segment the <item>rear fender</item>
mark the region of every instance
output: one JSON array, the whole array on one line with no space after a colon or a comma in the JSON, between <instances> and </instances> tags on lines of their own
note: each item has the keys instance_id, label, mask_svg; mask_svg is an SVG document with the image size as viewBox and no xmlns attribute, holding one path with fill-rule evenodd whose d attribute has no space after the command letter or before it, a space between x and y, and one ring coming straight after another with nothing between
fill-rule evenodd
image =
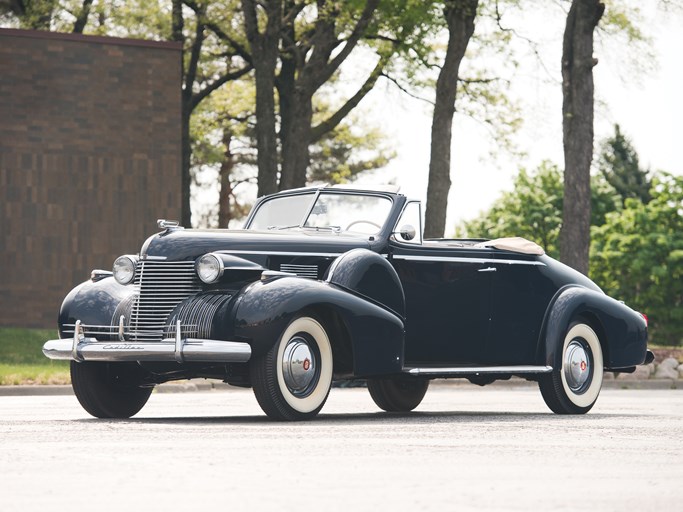
<instances>
[{"instance_id":1,"label":"rear fender","mask_svg":"<svg viewBox=\"0 0 683 512\"><path fill-rule=\"evenodd\" d=\"M539 361L543 361L546 365L553 366L556 360L556 352L562 349L563 339L572 322L581 319L591 325L600 339L602 345L605 368L610 369L625 368L644 363L647 356L647 326L642 316L624 304L600 292L578 286L568 286L559 290L551 302L546 314L539 344Z\"/></svg>"},{"instance_id":2,"label":"rear fender","mask_svg":"<svg viewBox=\"0 0 683 512\"><path fill-rule=\"evenodd\" d=\"M353 373L357 376L389 374L399 372L403 365L404 323L400 317L388 309L331 283L295 277L276 277L254 283L246 288L236 300L232 324L235 335L250 342L254 358L262 356L272 348L289 323L297 316L311 312L325 310L333 312L342 322L350 340L353 357ZM333 326L325 325L334 351L341 348L342 336L332 330Z\"/></svg>"}]
</instances>

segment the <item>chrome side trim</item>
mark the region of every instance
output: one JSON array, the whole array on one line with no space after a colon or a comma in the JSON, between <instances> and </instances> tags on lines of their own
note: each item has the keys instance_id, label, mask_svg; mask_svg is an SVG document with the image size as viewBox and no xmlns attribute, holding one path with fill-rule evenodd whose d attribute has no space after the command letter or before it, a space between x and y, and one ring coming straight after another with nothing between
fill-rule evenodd
<instances>
[{"instance_id":1,"label":"chrome side trim","mask_svg":"<svg viewBox=\"0 0 683 512\"><path fill-rule=\"evenodd\" d=\"M291 272L277 271L270 270L266 270L261 273L261 280L263 281L271 278L278 277L300 277L296 274Z\"/></svg>"},{"instance_id":2,"label":"chrome side trim","mask_svg":"<svg viewBox=\"0 0 683 512\"><path fill-rule=\"evenodd\" d=\"M227 253L232 254L253 254L264 255L287 256L305 256L326 257L335 258L344 253L324 253L304 252L286 251L288 252L280 251L274 251L242 250L228 250Z\"/></svg>"},{"instance_id":3,"label":"chrome side trim","mask_svg":"<svg viewBox=\"0 0 683 512\"><path fill-rule=\"evenodd\" d=\"M554 369L550 366L538 366L522 365L520 366L502 366L480 367L471 367L427 368L411 368L406 371L412 375L465 375L488 374L528 374L549 373Z\"/></svg>"},{"instance_id":4,"label":"chrome side trim","mask_svg":"<svg viewBox=\"0 0 683 512\"><path fill-rule=\"evenodd\" d=\"M400 255L394 255L393 259L399 260L420 261L425 261L430 262L437 261L452 262L475 263L494 263L516 265L545 266L547 265L545 263L538 261L512 260L503 259L485 258L454 257L440 256L422 256Z\"/></svg>"}]
</instances>

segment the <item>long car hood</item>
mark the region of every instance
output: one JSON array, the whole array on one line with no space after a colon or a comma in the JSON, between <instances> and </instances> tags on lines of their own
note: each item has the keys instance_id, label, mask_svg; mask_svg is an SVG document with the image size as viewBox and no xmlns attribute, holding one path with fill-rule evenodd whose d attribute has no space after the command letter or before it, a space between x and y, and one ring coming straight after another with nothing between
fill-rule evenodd
<instances>
[{"instance_id":1,"label":"long car hood","mask_svg":"<svg viewBox=\"0 0 683 512\"><path fill-rule=\"evenodd\" d=\"M250 252L261 253L265 252L327 254L340 254L354 248L369 248L370 244L364 238L339 235L332 235L315 232L295 232L289 231L271 232L243 230L171 230L152 236L144 243L141 253L143 257L157 256L174 261L193 259L208 252L216 251L237 252L241 253Z\"/></svg>"}]
</instances>

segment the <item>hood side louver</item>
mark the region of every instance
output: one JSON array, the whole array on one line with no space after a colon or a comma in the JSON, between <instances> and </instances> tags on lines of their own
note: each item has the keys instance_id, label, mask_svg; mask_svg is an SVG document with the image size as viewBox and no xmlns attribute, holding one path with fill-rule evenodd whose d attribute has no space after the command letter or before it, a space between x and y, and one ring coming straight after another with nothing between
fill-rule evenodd
<instances>
[{"instance_id":1,"label":"hood side louver","mask_svg":"<svg viewBox=\"0 0 683 512\"><path fill-rule=\"evenodd\" d=\"M308 265L286 264L280 264L280 272L287 272L295 274L301 277L314 279L318 279L318 273L319 273L317 265Z\"/></svg>"}]
</instances>

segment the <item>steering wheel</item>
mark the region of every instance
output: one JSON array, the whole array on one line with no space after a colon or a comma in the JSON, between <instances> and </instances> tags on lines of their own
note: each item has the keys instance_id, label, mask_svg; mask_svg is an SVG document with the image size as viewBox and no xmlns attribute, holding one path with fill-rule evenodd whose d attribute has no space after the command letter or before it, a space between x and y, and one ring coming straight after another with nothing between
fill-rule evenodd
<instances>
[{"instance_id":1,"label":"steering wheel","mask_svg":"<svg viewBox=\"0 0 683 512\"><path fill-rule=\"evenodd\" d=\"M357 224L362 223L369 224L377 228L377 229L381 229L381 226L374 222L369 220L360 219L354 221L347 225L346 229L344 230L346 231L350 230L351 227Z\"/></svg>"}]
</instances>

